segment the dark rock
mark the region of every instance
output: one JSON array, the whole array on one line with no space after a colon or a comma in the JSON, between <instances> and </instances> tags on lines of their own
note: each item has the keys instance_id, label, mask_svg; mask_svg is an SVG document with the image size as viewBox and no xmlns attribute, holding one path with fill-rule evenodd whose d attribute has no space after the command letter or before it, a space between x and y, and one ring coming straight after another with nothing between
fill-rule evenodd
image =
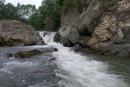
<instances>
[{"instance_id":1,"label":"dark rock","mask_svg":"<svg viewBox=\"0 0 130 87\"><path fill-rule=\"evenodd\" d=\"M88 0L86 2L88 3L85 3L87 7L88 8L84 10L81 15L78 21L77 27L80 34L83 35L84 34L85 35L86 34L91 35L93 32L95 28L98 24L101 16L102 16L103 12L103 8L101 8L101 6L99 5L101 5L98 0L90 0L92 1Z\"/></svg>"},{"instance_id":2,"label":"dark rock","mask_svg":"<svg viewBox=\"0 0 130 87\"><path fill-rule=\"evenodd\" d=\"M58 49L56 48L54 48L54 51L58 51Z\"/></svg>"},{"instance_id":3,"label":"dark rock","mask_svg":"<svg viewBox=\"0 0 130 87\"><path fill-rule=\"evenodd\" d=\"M40 55L38 54L42 54L44 53L38 50L32 50L30 51L21 51L14 53L8 54L9 57L24 58L31 58L33 56Z\"/></svg>"},{"instance_id":4,"label":"dark rock","mask_svg":"<svg viewBox=\"0 0 130 87\"><path fill-rule=\"evenodd\" d=\"M79 33L78 32L75 26L69 25L67 26L65 26L61 28L60 29L58 33L60 34L60 42L64 44L66 47L67 45L70 46L72 45L73 46L72 44L76 44L80 39Z\"/></svg>"},{"instance_id":5,"label":"dark rock","mask_svg":"<svg viewBox=\"0 0 130 87\"><path fill-rule=\"evenodd\" d=\"M56 42L60 42L60 39L61 37L59 33L56 33L55 37L54 35L54 41Z\"/></svg>"},{"instance_id":6,"label":"dark rock","mask_svg":"<svg viewBox=\"0 0 130 87\"><path fill-rule=\"evenodd\" d=\"M52 58L51 61L55 61L56 59L57 58Z\"/></svg>"},{"instance_id":7,"label":"dark rock","mask_svg":"<svg viewBox=\"0 0 130 87\"><path fill-rule=\"evenodd\" d=\"M104 47L103 47L100 52L102 53L100 54L107 55L109 54L110 55L122 56L126 56L126 57L130 55L129 53L130 53L125 47L124 45L109 45Z\"/></svg>"},{"instance_id":8,"label":"dark rock","mask_svg":"<svg viewBox=\"0 0 130 87\"><path fill-rule=\"evenodd\" d=\"M37 32L37 37L38 41L37 41L36 45L46 45L46 44L43 40L41 36L40 37L39 32Z\"/></svg>"},{"instance_id":9,"label":"dark rock","mask_svg":"<svg viewBox=\"0 0 130 87\"><path fill-rule=\"evenodd\" d=\"M7 54L8 57L23 58L30 58L34 56L40 55L45 53L49 53L54 51L58 51L58 49L54 48L41 48L39 49L35 49L27 51L21 51L10 53Z\"/></svg>"},{"instance_id":10,"label":"dark rock","mask_svg":"<svg viewBox=\"0 0 130 87\"><path fill-rule=\"evenodd\" d=\"M82 48L81 45L78 44L74 46L70 49L76 52L80 50Z\"/></svg>"},{"instance_id":11,"label":"dark rock","mask_svg":"<svg viewBox=\"0 0 130 87\"><path fill-rule=\"evenodd\" d=\"M58 49L56 48L51 47L49 48L42 48L36 49L42 52L49 52L58 51Z\"/></svg>"},{"instance_id":12,"label":"dark rock","mask_svg":"<svg viewBox=\"0 0 130 87\"><path fill-rule=\"evenodd\" d=\"M78 51L81 52L84 54L90 54L94 53L94 50L92 50L87 47L83 48L82 48Z\"/></svg>"}]
</instances>

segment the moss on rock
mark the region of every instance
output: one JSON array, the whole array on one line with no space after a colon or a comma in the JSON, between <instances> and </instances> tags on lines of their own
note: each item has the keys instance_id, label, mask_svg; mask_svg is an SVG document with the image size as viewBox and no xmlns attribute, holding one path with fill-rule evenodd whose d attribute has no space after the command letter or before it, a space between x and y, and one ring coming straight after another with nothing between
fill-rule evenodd
<instances>
[{"instance_id":1,"label":"moss on rock","mask_svg":"<svg viewBox=\"0 0 130 87\"><path fill-rule=\"evenodd\" d=\"M30 51L20 51L13 54L9 54L9 56L13 56L17 58L30 58L34 56L36 56L44 53L38 50L32 50Z\"/></svg>"}]
</instances>

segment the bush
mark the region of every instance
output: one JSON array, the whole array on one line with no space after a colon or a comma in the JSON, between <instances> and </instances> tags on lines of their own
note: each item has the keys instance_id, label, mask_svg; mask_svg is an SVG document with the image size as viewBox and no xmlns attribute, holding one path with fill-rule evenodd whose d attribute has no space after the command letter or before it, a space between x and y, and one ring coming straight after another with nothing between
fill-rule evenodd
<instances>
[{"instance_id":1,"label":"bush","mask_svg":"<svg viewBox=\"0 0 130 87\"><path fill-rule=\"evenodd\" d=\"M72 9L75 7L78 7L80 2L79 0L64 0L63 5L63 9L64 11Z\"/></svg>"},{"instance_id":2,"label":"bush","mask_svg":"<svg viewBox=\"0 0 130 87\"><path fill-rule=\"evenodd\" d=\"M116 5L119 0L98 0L101 2L101 6L106 10L110 10L112 7Z\"/></svg>"}]
</instances>

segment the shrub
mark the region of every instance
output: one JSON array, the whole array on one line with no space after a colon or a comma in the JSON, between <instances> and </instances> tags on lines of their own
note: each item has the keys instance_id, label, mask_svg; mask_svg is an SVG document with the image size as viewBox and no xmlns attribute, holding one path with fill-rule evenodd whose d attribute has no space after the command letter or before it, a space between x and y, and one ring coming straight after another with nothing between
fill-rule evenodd
<instances>
[{"instance_id":1,"label":"shrub","mask_svg":"<svg viewBox=\"0 0 130 87\"><path fill-rule=\"evenodd\" d=\"M78 7L79 5L79 0L64 0L63 5L63 9L64 11L72 9L75 7Z\"/></svg>"},{"instance_id":2,"label":"shrub","mask_svg":"<svg viewBox=\"0 0 130 87\"><path fill-rule=\"evenodd\" d=\"M112 7L116 5L119 0L98 0L101 2L101 6L106 10L110 10Z\"/></svg>"}]
</instances>

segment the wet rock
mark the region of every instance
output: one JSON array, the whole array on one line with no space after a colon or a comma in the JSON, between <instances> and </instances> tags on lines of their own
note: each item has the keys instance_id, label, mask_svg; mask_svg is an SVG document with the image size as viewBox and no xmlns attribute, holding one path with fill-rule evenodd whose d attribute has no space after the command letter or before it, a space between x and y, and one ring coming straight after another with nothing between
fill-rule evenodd
<instances>
[{"instance_id":1,"label":"wet rock","mask_svg":"<svg viewBox=\"0 0 130 87\"><path fill-rule=\"evenodd\" d=\"M23 58L30 58L34 56L40 55L46 53L52 52L55 51L59 51L55 48L49 48L47 49L43 48L45 49L41 48L39 49L35 49L27 51L21 51L10 53L7 54L8 57Z\"/></svg>"},{"instance_id":2,"label":"wet rock","mask_svg":"<svg viewBox=\"0 0 130 87\"><path fill-rule=\"evenodd\" d=\"M69 46L69 47L74 45L72 44L76 44L79 40L80 38L77 28L76 30L76 26L68 25L70 26L65 26L61 28L60 28L59 32L58 32L61 37L60 38L60 42L64 44L65 46Z\"/></svg>"},{"instance_id":3,"label":"wet rock","mask_svg":"<svg viewBox=\"0 0 130 87\"><path fill-rule=\"evenodd\" d=\"M58 49L56 48L51 47L49 48L42 48L36 49L42 52L49 52L58 51Z\"/></svg>"},{"instance_id":4,"label":"wet rock","mask_svg":"<svg viewBox=\"0 0 130 87\"><path fill-rule=\"evenodd\" d=\"M82 48L80 44L78 44L74 46L70 49L76 52L80 50Z\"/></svg>"},{"instance_id":5,"label":"wet rock","mask_svg":"<svg viewBox=\"0 0 130 87\"><path fill-rule=\"evenodd\" d=\"M54 35L54 40L55 42L59 42L61 37L59 33L56 33L55 37Z\"/></svg>"},{"instance_id":6,"label":"wet rock","mask_svg":"<svg viewBox=\"0 0 130 87\"><path fill-rule=\"evenodd\" d=\"M123 56L128 57L130 54L130 53L127 49L123 44L121 45L116 45L112 44L114 45L110 45L104 46L104 47L100 49L99 54L108 55L112 55L121 56L122 57Z\"/></svg>"},{"instance_id":7,"label":"wet rock","mask_svg":"<svg viewBox=\"0 0 130 87\"><path fill-rule=\"evenodd\" d=\"M54 61L56 60L56 58L52 58L49 60Z\"/></svg>"},{"instance_id":8,"label":"wet rock","mask_svg":"<svg viewBox=\"0 0 130 87\"><path fill-rule=\"evenodd\" d=\"M32 50L30 51L21 51L14 53L8 54L9 57L24 58L32 58L30 57L42 54L42 52L38 50Z\"/></svg>"}]
</instances>

